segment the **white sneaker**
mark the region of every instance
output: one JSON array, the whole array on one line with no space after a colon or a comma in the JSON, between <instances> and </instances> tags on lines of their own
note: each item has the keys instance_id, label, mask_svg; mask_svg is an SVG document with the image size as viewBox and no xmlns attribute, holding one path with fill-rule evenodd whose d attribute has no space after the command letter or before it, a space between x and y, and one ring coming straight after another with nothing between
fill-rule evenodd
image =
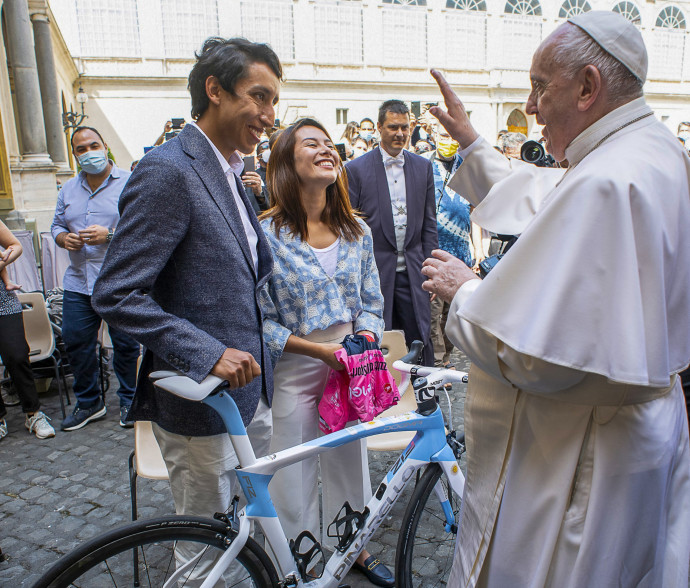
<instances>
[{"instance_id":1,"label":"white sneaker","mask_svg":"<svg viewBox=\"0 0 690 588\"><path fill-rule=\"evenodd\" d=\"M3 420L0 420L0 440L6 436L8 435L8 430L7 425L5 419L1 419Z\"/></svg>"},{"instance_id":2,"label":"white sneaker","mask_svg":"<svg viewBox=\"0 0 690 588\"><path fill-rule=\"evenodd\" d=\"M35 433L37 438L42 439L50 438L55 436L55 430L49 423L50 418L45 415L42 411L38 411L32 416L26 415L25 425L29 432Z\"/></svg>"}]
</instances>

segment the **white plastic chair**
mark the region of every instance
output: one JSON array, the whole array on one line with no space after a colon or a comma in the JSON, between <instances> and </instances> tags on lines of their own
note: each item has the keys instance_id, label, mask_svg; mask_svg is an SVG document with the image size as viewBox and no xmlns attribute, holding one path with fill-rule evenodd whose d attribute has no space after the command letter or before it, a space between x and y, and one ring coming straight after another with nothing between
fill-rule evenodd
<instances>
[{"instance_id":1,"label":"white plastic chair","mask_svg":"<svg viewBox=\"0 0 690 588\"><path fill-rule=\"evenodd\" d=\"M394 377L396 384L400 385L401 375L399 371L392 368L393 362L405 356L408 351L402 331L385 331L382 336L381 347L388 369ZM369 451L400 451L406 448L415 433L405 431L382 434L367 439L367 446ZM398 404L383 412L380 416L394 416L416 410L417 406L410 385L408 390L403 394Z\"/></svg>"},{"instance_id":2,"label":"white plastic chair","mask_svg":"<svg viewBox=\"0 0 690 588\"><path fill-rule=\"evenodd\" d=\"M136 421L134 425L135 447L129 457L130 492L131 496L132 520L137 520L137 477L141 477L154 480L168 480L168 472L159 446L152 429L152 423L148 421Z\"/></svg>"},{"instance_id":3,"label":"white plastic chair","mask_svg":"<svg viewBox=\"0 0 690 588\"><path fill-rule=\"evenodd\" d=\"M29 360L32 365L44 361L52 362L52 367L33 367L34 377L45 377L48 370L52 371L57 383L63 418L66 416L63 398L63 391L69 405L70 401L61 356L55 345L55 340L53 328L51 324L43 294L39 292L23 293L21 292L17 294L19 301L22 305L23 317L26 339L30 349Z\"/></svg>"}]
</instances>

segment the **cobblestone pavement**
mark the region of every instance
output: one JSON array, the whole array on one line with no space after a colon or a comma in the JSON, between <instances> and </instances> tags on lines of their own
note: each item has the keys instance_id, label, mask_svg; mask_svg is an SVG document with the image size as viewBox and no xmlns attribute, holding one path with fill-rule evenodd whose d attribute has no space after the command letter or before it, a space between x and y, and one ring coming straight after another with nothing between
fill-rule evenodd
<instances>
[{"instance_id":1,"label":"cobblestone pavement","mask_svg":"<svg viewBox=\"0 0 690 588\"><path fill-rule=\"evenodd\" d=\"M55 386L41 396L42 408L52 419L57 435L54 439L38 440L25 429L20 406L8 407L9 435L0 442L0 544L5 560L0 563L0 586L6 588L32 586L42 573L62 555L89 539L109 529L129 522L131 517L127 459L133 448L133 431L119 427L118 399L114 391L118 382L113 378L107 400L108 412L105 418L70 433L60 432L61 413ZM139 519L174 513L173 504L167 481L138 480L138 501ZM408 499L403 495L369 544L369 550L392 568L394 562L398 527ZM369 457L372 483L375 488L399 454L386 452L371 452ZM456 385L451 393L455 429L462 431L465 385ZM351 572L345 581L355 588L371 587L359 572ZM467 370L467 362L464 358L454 357L458 369ZM423 520L422 525L431 525L430 521Z\"/></svg>"}]
</instances>

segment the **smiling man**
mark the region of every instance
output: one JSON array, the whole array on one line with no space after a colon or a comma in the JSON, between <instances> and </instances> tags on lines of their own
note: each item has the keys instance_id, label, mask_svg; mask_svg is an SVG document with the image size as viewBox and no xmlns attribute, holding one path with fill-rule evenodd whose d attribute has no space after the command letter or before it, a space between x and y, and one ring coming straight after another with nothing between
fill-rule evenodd
<instances>
[{"instance_id":1,"label":"smiling man","mask_svg":"<svg viewBox=\"0 0 690 588\"><path fill-rule=\"evenodd\" d=\"M434 109L434 113L463 148L464 162L449 184L477 205L472 219L489 230L521 236L483 282L456 259L441 251L425 262L426 288L451 302L446 334L473 362L465 410L468 475L454 566L448 586L663 587L686 586L690 556L690 461L688 423L678 374L690 361L690 162L676 138L654 117L643 96L648 56L639 29L614 12L587 12L562 25L536 50L531 69L532 90L525 109L543 125L547 149L557 161L569 160L568 170L548 170L499 156L474 130L462 105L440 74L434 72L449 111Z\"/></svg>"},{"instance_id":2,"label":"smiling man","mask_svg":"<svg viewBox=\"0 0 690 588\"><path fill-rule=\"evenodd\" d=\"M257 296L272 270L272 256L240 179L243 168L242 153L252 153L264 129L273 126L282 70L277 56L268 46L239 39L207 39L189 76L193 120L176 137L145 155L134 171L120 199L121 218L94 292L95 307L108 321L143 344L146 350L129 419L150 420L167 465L177 513L209 516L227 509L233 496L234 468L238 463L220 416L207 406L178 397L153 387L147 377L153 370L174 369L199 382L211 373L227 380L258 457L267 453L271 435L272 368L262 331L262 319Z\"/></svg>"},{"instance_id":3,"label":"smiling man","mask_svg":"<svg viewBox=\"0 0 690 588\"><path fill-rule=\"evenodd\" d=\"M346 169L348 175L350 199L353 207L361 212L372 231L376 263L379 271L384 302L384 317L386 330L399 329L404 331L408 346L415 339L425 342L424 365L433 365L434 354L430 336L431 311L428 293L422 290L423 277L421 273L422 263L438 245L436 221L433 172L429 160L405 150L410 131L410 119L408 106L400 100L387 100L379 108L378 127L381 138L380 146L348 163Z\"/></svg>"}]
</instances>

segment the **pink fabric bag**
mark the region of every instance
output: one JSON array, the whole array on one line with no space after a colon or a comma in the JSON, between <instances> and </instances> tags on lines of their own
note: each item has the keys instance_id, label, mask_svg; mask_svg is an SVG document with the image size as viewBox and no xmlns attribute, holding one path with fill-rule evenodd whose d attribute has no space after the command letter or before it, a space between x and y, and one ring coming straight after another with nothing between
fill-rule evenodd
<instances>
[{"instance_id":1,"label":"pink fabric bag","mask_svg":"<svg viewBox=\"0 0 690 588\"><path fill-rule=\"evenodd\" d=\"M321 431L327 434L343 429L348 421L358 419L362 421L371 420L398 402L400 398L396 383L387 368L383 354L377 344L368 341L362 335L349 335L343 342L344 347L336 352L335 356L346 369L339 371L332 370L327 381L322 398L319 404L319 426Z\"/></svg>"}]
</instances>

